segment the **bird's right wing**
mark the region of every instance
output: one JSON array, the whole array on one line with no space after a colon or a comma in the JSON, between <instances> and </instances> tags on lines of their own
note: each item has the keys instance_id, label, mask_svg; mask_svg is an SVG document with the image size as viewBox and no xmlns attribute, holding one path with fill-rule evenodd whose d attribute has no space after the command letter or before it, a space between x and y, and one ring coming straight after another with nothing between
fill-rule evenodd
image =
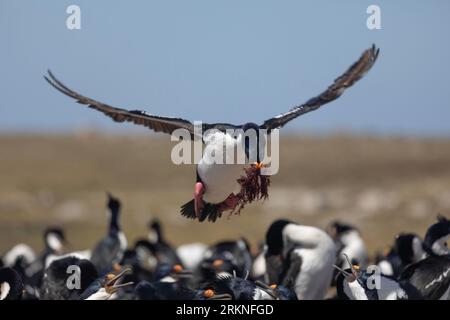
<instances>
[{"instance_id":1,"label":"bird's right wing","mask_svg":"<svg viewBox=\"0 0 450 320\"><path fill-rule=\"evenodd\" d=\"M295 107L289 111L267 120L262 124L261 128L266 129L269 131L272 129L281 128L290 121L308 112L313 111L330 102L340 97L342 93L365 75L371 68L375 62L380 51L373 45L371 48L367 49L355 63L343 74L335 80L333 84L329 86L326 90L319 95L312 98L303 104Z\"/></svg>"},{"instance_id":2,"label":"bird's right wing","mask_svg":"<svg viewBox=\"0 0 450 320\"><path fill-rule=\"evenodd\" d=\"M194 126L190 121L179 118L165 117L148 114L143 111L135 110L127 110L110 106L110 105L103 103L82 95L70 89L62 83L48 70L48 76L43 76L49 84L62 93L72 98L77 100L78 103L86 105L90 108L100 111L117 122L131 122L135 124L144 126L157 132L161 132L170 134L177 129L185 129L189 131L192 137L194 134Z\"/></svg>"}]
</instances>

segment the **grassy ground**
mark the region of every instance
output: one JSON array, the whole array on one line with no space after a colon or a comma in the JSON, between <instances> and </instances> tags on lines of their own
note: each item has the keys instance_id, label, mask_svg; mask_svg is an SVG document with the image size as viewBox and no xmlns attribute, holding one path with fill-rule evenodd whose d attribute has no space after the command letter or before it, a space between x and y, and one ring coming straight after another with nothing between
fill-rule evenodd
<instances>
[{"instance_id":1,"label":"grassy ground","mask_svg":"<svg viewBox=\"0 0 450 320\"><path fill-rule=\"evenodd\" d=\"M122 224L130 242L145 234L147 221L152 217L158 217L164 222L169 240L175 244L196 241L211 243L219 239L245 236L255 243L263 238L266 228L275 218L289 218L301 223L324 227L335 218L353 223L360 228L372 252L389 244L398 231L413 231L421 235L439 212L450 216L450 140L357 137L343 136L313 137L284 137L281 142L280 173L272 179L269 201L246 207L239 216L225 217L214 224L191 221L179 216L179 206L192 198L195 176L194 166L175 166L170 160L171 143L165 137L143 136L108 136L96 134L72 135L0 135L0 254L19 241L28 243L37 249L42 248L41 233L47 225L61 225L67 232L72 248L91 248L106 230L105 191L111 191L123 200Z\"/></svg>"}]
</instances>

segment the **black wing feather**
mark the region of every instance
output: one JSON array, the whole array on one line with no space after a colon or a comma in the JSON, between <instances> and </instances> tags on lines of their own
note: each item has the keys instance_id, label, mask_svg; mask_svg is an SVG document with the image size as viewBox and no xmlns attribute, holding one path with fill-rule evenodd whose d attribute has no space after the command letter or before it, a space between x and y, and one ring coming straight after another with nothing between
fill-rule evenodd
<instances>
[{"instance_id":1,"label":"black wing feather","mask_svg":"<svg viewBox=\"0 0 450 320\"><path fill-rule=\"evenodd\" d=\"M117 122L130 122L147 127L157 132L161 132L171 134L176 129L182 128L188 130L193 136L194 132L194 126L190 121L179 118L165 117L147 114L143 111L135 110L129 111L124 109L113 107L109 105L84 96L70 89L58 80L49 69L48 76L44 76L47 82L60 92L72 98L77 100L78 103L86 105L91 108L100 111Z\"/></svg>"},{"instance_id":2,"label":"black wing feather","mask_svg":"<svg viewBox=\"0 0 450 320\"><path fill-rule=\"evenodd\" d=\"M347 71L335 80L333 84L328 87L326 91L317 96L312 98L303 104L295 107L286 113L281 114L273 118L266 120L261 127L268 130L284 127L285 124L301 115L317 109L341 96L344 91L360 79L371 69L377 58L380 50L373 45L371 48L366 50L362 55L359 60L354 63Z\"/></svg>"}]
</instances>

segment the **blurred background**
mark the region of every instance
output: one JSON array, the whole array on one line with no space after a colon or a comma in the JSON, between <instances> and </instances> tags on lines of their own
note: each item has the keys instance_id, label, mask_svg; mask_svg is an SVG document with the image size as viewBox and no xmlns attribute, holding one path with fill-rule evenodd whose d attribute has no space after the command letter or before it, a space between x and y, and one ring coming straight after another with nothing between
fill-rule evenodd
<instances>
[{"instance_id":1,"label":"blurred background","mask_svg":"<svg viewBox=\"0 0 450 320\"><path fill-rule=\"evenodd\" d=\"M325 227L331 221L337 219L357 225L372 251L385 247L399 231L412 231L422 235L438 212L448 216L450 208L450 91L448 87L450 45L448 41L450 3L442 1L321 1L174 1L44 1L1 0L0 5L0 89L0 254L18 242L26 242L36 249L42 248L42 233L46 226L62 225L73 248L91 248L106 231L106 190L116 194L123 202L122 226L130 242L146 233L146 223L153 217L160 218L167 230L167 239L175 244L196 241L212 243L220 239L245 236L254 244L263 239L267 226L276 218L289 218L299 223ZM258 123L303 102L322 91L373 43L381 48L379 59L370 73L335 102L292 122L281 131L280 173L272 178L269 200L245 208L239 216L224 217L214 224L191 221L179 216L179 206L192 198L195 173L194 166L175 166L170 159L170 138L130 124L116 124L101 114L78 105L49 86L42 77L48 68L68 86L88 96L118 107L145 110L152 114L182 117L193 121L243 123L249 121ZM77 4L81 10L81 30L69 30L66 26L67 6ZM377 4L381 10L381 30L369 30L366 25L368 5Z\"/></svg>"}]
</instances>

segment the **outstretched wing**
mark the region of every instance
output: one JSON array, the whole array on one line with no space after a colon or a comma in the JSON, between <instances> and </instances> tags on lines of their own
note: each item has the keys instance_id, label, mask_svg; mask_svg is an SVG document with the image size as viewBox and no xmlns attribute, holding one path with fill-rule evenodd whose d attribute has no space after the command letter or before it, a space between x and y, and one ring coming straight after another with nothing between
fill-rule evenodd
<instances>
[{"instance_id":1,"label":"outstretched wing","mask_svg":"<svg viewBox=\"0 0 450 320\"><path fill-rule=\"evenodd\" d=\"M117 122L130 122L147 127L157 132L162 132L170 134L176 129L182 128L187 130L191 133L191 137L194 133L194 126L190 121L179 118L165 117L147 114L143 111L135 110L131 111L114 107L84 96L70 89L60 82L49 70L48 73L48 77L44 76L48 83L64 94L77 100L78 103L86 105L91 108L100 111Z\"/></svg>"},{"instance_id":2,"label":"outstretched wing","mask_svg":"<svg viewBox=\"0 0 450 320\"><path fill-rule=\"evenodd\" d=\"M373 45L372 47L364 52L358 61L353 64L346 72L335 80L333 84L328 87L327 90L303 104L295 107L286 113L281 114L265 121L261 127L268 130L283 127L285 124L299 116L319 108L323 105L337 99L347 88L351 86L360 79L371 69L377 58L380 50Z\"/></svg>"}]
</instances>

